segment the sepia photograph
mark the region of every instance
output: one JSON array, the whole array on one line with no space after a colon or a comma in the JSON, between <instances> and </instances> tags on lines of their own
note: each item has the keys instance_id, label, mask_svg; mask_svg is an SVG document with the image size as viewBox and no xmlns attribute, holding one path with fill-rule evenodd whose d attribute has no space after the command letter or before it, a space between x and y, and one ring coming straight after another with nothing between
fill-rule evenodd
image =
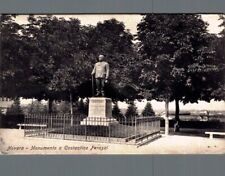
<instances>
[{"instance_id":1,"label":"sepia photograph","mask_svg":"<svg viewBox=\"0 0 225 176\"><path fill-rule=\"evenodd\" d=\"M145 13L143 14L1 14L0 24L0 155L19 155L82 154L225 154L225 14L165 14Z\"/></svg>"}]
</instances>

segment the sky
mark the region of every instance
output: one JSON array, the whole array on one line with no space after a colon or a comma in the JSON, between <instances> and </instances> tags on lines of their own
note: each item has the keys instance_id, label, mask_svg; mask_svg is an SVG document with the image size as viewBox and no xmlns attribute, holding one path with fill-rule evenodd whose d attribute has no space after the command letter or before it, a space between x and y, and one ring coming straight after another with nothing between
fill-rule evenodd
<instances>
[{"instance_id":1,"label":"sky","mask_svg":"<svg viewBox=\"0 0 225 176\"><path fill-rule=\"evenodd\" d=\"M76 18L80 19L82 25L95 25L99 22L102 22L109 19L114 18L120 21L124 22L126 29L129 29L132 34L136 34L137 32L136 25L141 21L142 17L141 15L137 14L90 14L88 15L82 14L78 15L54 15L58 17L63 17L66 19L72 18ZM208 29L209 32L212 33L218 34L216 33L218 33L223 29L218 25L222 22L219 20L219 16L216 14L204 14L201 18L209 24ZM19 15L18 17L17 15L16 21L21 24L23 24L27 23L27 15Z\"/></svg>"},{"instance_id":2,"label":"sky","mask_svg":"<svg viewBox=\"0 0 225 176\"><path fill-rule=\"evenodd\" d=\"M60 17L64 17L65 19L74 18L78 18L81 22L82 25L95 25L99 22L102 22L109 19L114 18L125 23L125 28L129 30L132 34L136 34L137 32L136 25L141 21L142 17L141 15L137 14L91 14L87 15L83 14L81 15L56 15L54 16ZM209 103L203 101L199 101L197 105L197 103L192 104L190 103L184 105L180 102L180 109L183 110L225 110L225 102L223 101L213 101L213 100ZM204 14L203 16L202 14L202 19L208 23L208 29L209 33L218 34L222 29L222 28L218 26L221 24L221 20L220 22L219 17L217 14ZM153 109L159 111L164 109L165 104L162 102L158 102L154 100L150 102L152 103ZM16 20L19 24L23 24L27 23L27 15L20 15L18 16L17 16ZM141 109L145 106L146 102L147 101L143 101L141 102L136 102L137 108ZM175 104L176 103L172 102L169 104L170 110L174 110L175 108ZM120 102L119 104L120 108L125 108L128 106L124 103ZM26 104L30 103L30 100L21 100L23 101L21 102Z\"/></svg>"}]
</instances>

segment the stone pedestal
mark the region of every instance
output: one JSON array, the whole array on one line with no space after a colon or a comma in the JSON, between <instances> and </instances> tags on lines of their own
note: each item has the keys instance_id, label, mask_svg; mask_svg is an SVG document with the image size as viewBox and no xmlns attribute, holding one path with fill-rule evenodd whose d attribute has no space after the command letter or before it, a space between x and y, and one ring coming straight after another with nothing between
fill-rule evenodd
<instances>
[{"instance_id":1,"label":"stone pedestal","mask_svg":"<svg viewBox=\"0 0 225 176\"><path fill-rule=\"evenodd\" d=\"M112 123L118 123L112 116L112 101L110 98L100 97L91 97L93 98L89 98L89 102L88 117L84 119L81 121L81 125L85 125L102 126L109 126L111 122Z\"/></svg>"}]
</instances>

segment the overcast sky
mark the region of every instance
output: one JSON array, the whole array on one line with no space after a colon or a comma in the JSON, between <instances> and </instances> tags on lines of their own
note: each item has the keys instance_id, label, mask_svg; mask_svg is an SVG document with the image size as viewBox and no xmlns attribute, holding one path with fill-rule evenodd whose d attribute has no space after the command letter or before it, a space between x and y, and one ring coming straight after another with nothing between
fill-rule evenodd
<instances>
[{"instance_id":1,"label":"overcast sky","mask_svg":"<svg viewBox=\"0 0 225 176\"><path fill-rule=\"evenodd\" d=\"M58 17L64 17L65 19L74 18L78 18L81 22L82 25L95 25L100 21L102 22L109 19L114 18L125 23L125 28L129 30L132 34L136 34L137 32L136 25L141 21L142 17L141 15L135 14L117 14L119 15L114 14L110 15L110 14L105 15L105 14L101 15L101 14L94 15L88 14L90 15L55 15ZM181 102L181 110L225 110L225 102L223 101L218 102L212 101L209 103L201 101L197 104L193 104L187 103L189 104L183 105ZM219 16L215 14L208 14L206 15L202 15L202 19L208 23L209 25L207 30L211 33L218 34L222 29L222 28L218 26L222 23L219 19ZM161 102L152 101L152 103L153 109L158 110L163 110L164 108L164 104L165 103ZM18 15L16 19L17 23L23 24L27 23L27 15ZM142 101L144 102L138 102L137 105L139 109L143 107L146 103L146 101ZM174 102L170 103L170 110L174 110L175 109ZM124 108L127 106L123 103L119 103L122 108ZM23 103L29 103L30 101L23 100Z\"/></svg>"},{"instance_id":2,"label":"overcast sky","mask_svg":"<svg viewBox=\"0 0 225 176\"><path fill-rule=\"evenodd\" d=\"M141 21L142 17L141 15L135 14L110 14L104 15L106 14L93 14L85 15L81 14L83 15L56 15L54 16L60 17L64 17L65 19L74 18L78 18L81 22L82 25L95 25L100 21L102 22L109 19L114 18L120 21L124 22L126 29L129 29L132 34L136 34L137 32L136 25ZM218 25L222 22L219 20L219 16L215 14L209 14L207 15L202 15L203 20L209 23L208 30L211 33L218 33L223 29ZM16 21L21 24L27 23L27 15L19 15L18 17L17 15Z\"/></svg>"}]
</instances>

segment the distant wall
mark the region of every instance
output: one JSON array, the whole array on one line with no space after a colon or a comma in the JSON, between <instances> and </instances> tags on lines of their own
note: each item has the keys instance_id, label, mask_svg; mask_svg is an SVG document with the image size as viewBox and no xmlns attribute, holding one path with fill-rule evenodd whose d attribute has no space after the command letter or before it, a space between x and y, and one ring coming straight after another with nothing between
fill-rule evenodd
<instances>
[{"instance_id":1,"label":"distant wall","mask_svg":"<svg viewBox=\"0 0 225 176\"><path fill-rule=\"evenodd\" d=\"M225 131L225 122L215 121L180 121L180 126L181 128L185 128L202 129L220 129L221 131ZM170 120L169 123L169 125L171 128L174 127L175 122L174 120ZM165 121L163 120L160 121L160 126L163 127L165 126Z\"/></svg>"}]
</instances>

